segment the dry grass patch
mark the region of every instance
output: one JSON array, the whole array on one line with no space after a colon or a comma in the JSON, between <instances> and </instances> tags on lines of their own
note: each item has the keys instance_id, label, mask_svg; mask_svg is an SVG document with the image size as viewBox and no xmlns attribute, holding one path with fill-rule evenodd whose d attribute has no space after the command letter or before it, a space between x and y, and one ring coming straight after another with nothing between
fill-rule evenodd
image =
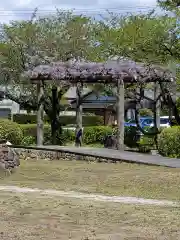
<instances>
[{"instance_id":1,"label":"dry grass patch","mask_svg":"<svg viewBox=\"0 0 180 240\"><path fill-rule=\"evenodd\" d=\"M40 160L38 161L31 160L27 161L22 161L20 167L15 174L0 180L1 185L14 185L24 187L35 187L45 189L49 188L67 191L76 191L90 193L97 193L111 195L131 196L138 197L161 199L180 200L180 169L176 169L161 167L132 164L122 163L113 164L99 163L90 163L78 161L44 161Z\"/></svg>"},{"instance_id":2,"label":"dry grass patch","mask_svg":"<svg viewBox=\"0 0 180 240\"><path fill-rule=\"evenodd\" d=\"M71 200L64 198L41 196L37 194L19 194L1 193L0 200L0 220L1 224L0 229L0 240L25 240L50 240L71 240L128 240L149 240L156 239L160 240L171 239L180 239L179 223L180 221L180 212L178 208L172 208L140 206L127 205L121 204L101 203L86 201Z\"/></svg>"}]
</instances>

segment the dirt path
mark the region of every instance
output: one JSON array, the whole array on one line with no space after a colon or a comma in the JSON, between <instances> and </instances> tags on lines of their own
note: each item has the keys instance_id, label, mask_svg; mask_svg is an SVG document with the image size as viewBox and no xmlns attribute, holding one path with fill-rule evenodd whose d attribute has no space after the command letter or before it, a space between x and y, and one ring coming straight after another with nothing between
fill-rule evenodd
<instances>
[{"instance_id":1,"label":"dirt path","mask_svg":"<svg viewBox=\"0 0 180 240\"><path fill-rule=\"evenodd\" d=\"M166 206L176 206L174 207L180 206L180 204L176 202L164 200L147 199L132 197L109 196L94 194L83 194L83 193L68 191L70 192L52 190L48 189L44 190L35 188L24 188L13 186L0 186L0 191L10 192L19 193L37 193L41 195L51 196L55 196L71 198L72 198L95 201L107 202L111 202L129 204L138 204L147 205Z\"/></svg>"}]
</instances>

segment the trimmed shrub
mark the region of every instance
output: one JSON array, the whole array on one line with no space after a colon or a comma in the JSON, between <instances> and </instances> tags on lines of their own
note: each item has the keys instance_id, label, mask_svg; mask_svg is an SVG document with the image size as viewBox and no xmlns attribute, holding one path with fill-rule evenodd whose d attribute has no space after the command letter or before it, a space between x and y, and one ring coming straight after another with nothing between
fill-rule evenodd
<instances>
[{"instance_id":1,"label":"trimmed shrub","mask_svg":"<svg viewBox=\"0 0 180 240\"><path fill-rule=\"evenodd\" d=\"M112 134L112 128L108 126L96 126L92 127L84 127L83 138L83 142L86 144L90 144L98 142L102 142L105 136L109 135L107 134ZM59 139L58 144L65 144L69 142L75 141L75 131L66 129L64 129L61 135L59 133ZM20 125L22 130L23 130L24 138L30 136L34 138L36 143L37 134L36 125L37 124L22 124L24 125ZM51 139L51 130L50 125L47 125L47 123L44 127L44 143L46 144L50 143Z\"/></svg>"},{"instance_id":2,"label":"trimmed shrub","mask_svg":"<svg viewBox=\"0 0 180 240\"><path fill-rule=\"evenodd\" d=\"M0 119L0 139L6 139L12 143L13 144L17 145L21 144L22 139L23 137L23 133L20 126L18 125L20 124L15 123L10 120L4 119Z\"/></svg>"},{"instance_id":3,"label":"trimmed shrub","mask_svg":"<svg viewBox=\"0 0 180 240\"><path fill-rule=\"evenodd\" d=\"M75 140L75 132L71 130L66 129L62 129L62 133L60 135L60 132L57 132L57 136L56 143L59 145L66 145L66 144L71 142ZM44 144L51 144L51 130L50 125L47 129L46 127L46 131L44 131Z\"/></svg>"},{"instance_id":4,"label":"trimmed shrub","mask_svg":"<svg viewBox=\"0 0 180 240\"><path fill-rule=\"evenodd\" d=\"M86 144L90 144L100 142L102 143L104 139L107 135L112 134L112 128L108 126L97 126L93 127L86 127L84 128L83 137L83 142Z\"/></svg>"},{"instance_id":5,"label":"trimmed shrub","mask_svg":"<svg viewBox=\"0 0 180 240\"><path fill-rule=\"evenodd\" d=\"M140 139L140 141L138 143L138 148L140 152L144 153L148 153L152 150L155 149L155 143L154 138L153 136L149 136L143 135Z\"/></svg>"},{"instance_id":6,"label":"trimmed shrub","mask_svg":"<svg viewBox=\"0 0 180 240\"><path fill-rule=\"evenodd\" d=\"M117 131L117 128L113 128L109 126L92 126L90 127L84 127L83 136L83 143L86 144L102 143L106 136L114 134L115 135ZM32 144L33 140L35 144L36 142L37 135L36 124L22 124L24 125L20 125L23 131L24 137L24 143L26 143L30 142L30 144ZM139 139L139 133L135 127L125 127L125 144L130 147L137 147ZM63 134L58 134L59 139L57 140L57 144L62 144L64 145L75 140L75 131L64 129L62 133ZM50 125L46 124L44 127L44 143L46 144L50 144L51 142L51 130ZM30 135L33 138L29 139Z\"/></svg>"},{"instance_id":7,"label":"trimmed shrub","mask_svg":"<svg viewBox=\"0 0 180 240\"><path fill-rule=\"evenodd\" d=\"M23 132L24 137L23 140L23 144L26 145L31 145L36 143L37 137L37 125L35 124L24 124L20 125ZM65 144L68 142L74 141L75 137L75 135L74 131L69 130L65 129L64 131L63 129L62 135L58 134L59 139L57 140L57 144ZM44 124L44 143L47 144L51 144L51 129L50 125L46 124L45 126Z\"/></svg>"},{"instance_id":8,"label":"trimmed shrub","mask_svg":"<svg viewBox=\"0 0 180 240\"><path fill-rule=\"evenodd\" d=\"M106 136L111 135L116 135L117 133L117 128L113 128L108 126L98 126L96 127L86 127L84 128L83 141L86 144L90 144L100 142L102 143ZM127 146L132 148L133 147L137 147L140 139L140 134L136 127L125 127L124 141Z\"/></svg>"},{"instance_id":9,"label":"trimmed shrub","mask_svg":"<svg viewBox=\"0 0 180 240\"><path fill-rule=\"evenodd\" d=\"M19 124L36 124L37 122L37 116L34 114L13 114L12 118L13 120L13 122L15 122ZM44 122L47 122L48 120L47 116L44 116Z\"/></svg>"},{"instance_id":10,"label":"trimmed shrub","mask_svg":"<svg viewBox=\"0 0 180 240\"><path fill-rule=\"evenodd\" d=\"M167 157L179 158L180 156L180 127L178 126L174 126L174 127L162 129L164 130L159 134L158 141L158 149L160 154Z\"/></svg>"},{"instance_id":11,"label":"trimmed shrub","mask_svg":"<svg viewBox=\"0 0 180 240\"><path fill-rule=\"evenodd\" d=\"M14 114L13 117L13 121L20 124L36 124L37 122L37 116L34 114ZM83 126L94 126L103 125L103 117L99 116L84 115L82 120L83 124ZM74 116L60 116L60 118L62 125L69 125L76 124L76 117ZM46 115L44 118L44 122L47 123L49 122L48 118Z\"/></svg>"}]
</instances>

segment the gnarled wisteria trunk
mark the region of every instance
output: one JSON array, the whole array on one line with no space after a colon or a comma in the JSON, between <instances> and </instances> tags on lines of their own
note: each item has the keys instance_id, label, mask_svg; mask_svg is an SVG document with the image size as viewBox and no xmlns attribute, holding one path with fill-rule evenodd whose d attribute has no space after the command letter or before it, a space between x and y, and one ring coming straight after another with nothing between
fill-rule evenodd
<instances>
[{"instance_id":1,"label":"gnarled wisteria trunk","mask_svg":"<svg viewBox=\"0 0 180 240\"><path fill-rule=\"evenodd\" d=\"M76 133L75 131L76 136L75 140L75 144L77 147L81 146L82 142L82 115L83 111L82 104L82 95L83 85L81 83L77 83L76 90Z\"/></svg>"}]
</instances>

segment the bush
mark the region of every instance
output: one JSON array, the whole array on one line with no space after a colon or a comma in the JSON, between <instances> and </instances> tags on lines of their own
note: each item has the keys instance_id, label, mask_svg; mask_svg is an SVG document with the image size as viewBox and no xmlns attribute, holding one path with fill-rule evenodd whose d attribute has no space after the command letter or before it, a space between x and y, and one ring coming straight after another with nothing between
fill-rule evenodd
<instances>
[{"instance_id":1,"label":"bush","mask_svg":"<svg viewBox=\"0 0 180 240\"><path fill-rule=\"evenodd\" d=\"M179 112L180 112L180 98L179 96L176 100L176 106Z\"/></svg>"},{"instance_id":2,"label":"bush","mask_svg":"<svg viewBox=\"0 0 180 240\"><path fill-rule=\"evenodd\" d=\"M153 113L151 109L143 108L139 110L140 116L143 117L152 117L153 115Z\"/></svg>"},{"instance_id":3,"label":"bush","mask_svg":"<svg viewBox=\"0 0 180 240\"><path fill-rule=\"evenodd\" d=\"M24 136L21 142L21 145L26 146L35 145L36 141L36 138L32 136Z\"/></svg>"},{"instance_id":4,"label":"bush","mask_svg":"<svg viewBox=\"0 0 180 240\"><path fill-rule=\"evenodd\" d=\"M4 119L0 119L0 139L6 139L12 143L13 144L17 145L21 144L21 141L23 137L23 133L20 126L16 123L15 123L10 120Z\"/></svg>"},{"instance_id":5,"label":"bush","mask_svg":"<svg viewBox=\"0 0 180 240\"><path fill-rule=\"evenodd\" d=\"M101 144L103 140L106 136L114 134L115 136L117 133L117 128L113 128L108 126L99 126L95 127L86 127L84 128L83 141L85 144L89 144L101 142ZM140 137L139 132L136 127L125 127L124 140L125 144L129 147L137 147Z\"/></svg>"},{"instance_id":6,"label":"bush","mask_svg":"<svg viewBox=\"0 0 180 240\"><path fill-rule=\"evenodd\" d=\"M37 139L37 125L35 124L23 124L21 125L20 125L23 132L24 137L23 142L24 145L30 145L35 144ZM63 130L62 135L58 134L59 138L59 140L57 140L57 144L65 144L68 142L74 141L75 137L75 135L74 131L68 130ZM44 124L44 143L47 144L51 144L51 129L50 125L46 124L45 126ZM29 144L28 143L29 141Z\"/></svg>"},{"instance_id":7,"label":"bush","mask_svg":"<svg viewBox=\"0 0 180 240\"><path fill-rule=\"evenodd\" d=\"M124 136L124 141L127 146L131 148L136 147L138 146L138 142L140 138L140 133L138 129L136 128L138 127L134 127L132 126L130 127L125 127Z\"/></svg>"},{"instance_id":8,"label":"bush","mask_svg":"<svg viewBox=\"0 0 180 240\"><path fill-rule=\"evenodd\" d=\"M112 134L112 128L107 126L97 126L93 127L84 127L83 138L83 142L86 144L90 144L98 142L102 142L102 141L106 135L107 136L108 134ZM66 143L75 141L75 131L64 129L61 135L59 133L59 139L58 144L66 144ZM30 136L35 139L35 143L36 141L37 135L36 124L22 124L24 125L20 125L23 131L24 137L24 138ZM44 127L44 143L47 144L49 143L50 145L51 137L51 130L50 125L47 125L47 123Z\"/></svg>"},{"instance_id":9,"label":"bush","mask_svg":"<svg viewBox=\"0 0 180 240\"><path fill-rule=\"evenodd\" d=\"M125 130L125 143L128 147L133 148L138 148L140 152L147 153L156 148L155 143L155 136L153 135L142 135L140 131L137 127L126 127ZM150 127L146 127L143 129L147 132L152 133L155 131L154 128Z\"/></svg>"},{"instance_id":10,"label":"bush","mask_svg":"<svg viewBox=\"0 0 180 240\"><path fill-rule=\"evenodd\" d=\"M180 127L178 126L176 126L174 127L162 129L164 130L159 134L158 141L158 149L160 154L164 156L169 157L179 158L180 156Z\"/></svg>"},{"instance_id":11,"label":"bush","mask_svg":"<svg viewBox=\"0 0 180 240\"><path fill-rule=\"evenodd\" d=\"M141 137L140 140L138 144L139 151L143 153L147 153L154 149L155 149L155 144L154 137L152 136L147 136L145 135Z\"/></svg>"},{"instance_id":12,"label":"bush","mask_svg":"<svg viewBox=\"0 0 180 240\"><path fill-rule=\"evenodd\" d=\"M102 143L104 138L108 135L111 134L112 134L112 128L108 126L96 126L94 127L86 127L84 128L83 137L83 142L86 144L90 144L100 142Z\"/></svg>"},{"instance_id":13,"label":"bush","mask_svg":"<svg viewBox=\"0 0 180 240\"><path fill-rule=\"evenodd\" d=\"M34 137L35 140L37 137L37 125L35 124L21 124L18 126L20 126L23 132L23 134L26 138L26 136L30 136ZM44 133L48 132L49 130L50 132L50 126L47 124L45 124L44 127Z\"/></svg>"},{"instance_id":14,"label":"bush","mask_svg":"<svg viewBox=\"0 0 180 240\"><path fill-rule=\"evenodd\" d=\"M66 144L71 142L75 140L75 132L71 130L66 129L62 129L62 133L60 135L60 132L57 132L57 135L56 144L61 145L66 145ZM51 137L51 129L49 125L49 128L46 129L46 131L44 131L44 143L47 144L52 144Z\"/></svg>"},{"instance_id":15,"label":"bush","mask_svg":"<svg viewBox=\"0 0 180 240\"><path fill-rule=\"evenodd\" d=\"M84 127L83 138L83 143L86 144L90 144L103 143L104 138L108 135L116 134L117 132L117 128L113 128L109 126L93 126L89 127ZM125 127L125 144L129 147L138 147L140 137L139 132L136 127ZM35 144L36 142L37 135L36 130L36 124L23 124L25 125L21 125L21 127L23 131L24 136L24 140L23 141L28 145L27 143L30 142L29 146L34 141ZM58 133L59 139L57 140L57 144L62 145L75 141L75 131L64 129L61 135L59 134ZM44 143L47 144L51 144L51 130L50 125L45 124L44 129ZM28 137L32 137L31 139Z\"/></svg>"},{"instance_id":16,"label":"bush","mask_svg":"<svg viewBox=\"0 0 180 240\"><path fill-rule=\"evenodd\" d=\"M34 114L14 114L13 117L13 121L20 124L36 124L37 122L37 116ZM103 125L103 117L99 116L84 115L82 121L83 122L83 126L92 126ZM64 125L76 124L76 117L74 116L60 116L60 120L62 124L62 125L66 126ZM46 123L49 122L48 118L46 115L44 118L44 122Z\"/></svg>"},{"instance_id":17,"label":"bush","mask_svg":"<svg viewBox=\"0 0 180 240\"><path fill-rule=\"evenodd\" d=\"M12 118L13 120L13 122L15 122L19 124L36 124L37 122L37 115L33 114L13 114ZM48 120L47 116L44 116L44 122L47 122Z\"/></svg>"}]
</instances>

